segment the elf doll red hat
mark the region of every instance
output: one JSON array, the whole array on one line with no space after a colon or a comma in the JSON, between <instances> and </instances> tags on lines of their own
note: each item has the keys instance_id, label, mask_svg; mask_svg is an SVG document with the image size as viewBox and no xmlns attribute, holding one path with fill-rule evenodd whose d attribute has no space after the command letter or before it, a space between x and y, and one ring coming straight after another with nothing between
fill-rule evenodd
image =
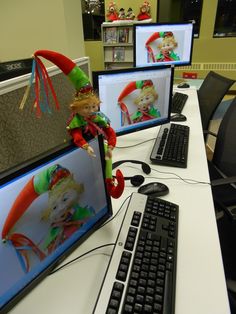
<instances>
[{"instance_id":1,"label":"elf doll red hat","mask_svg":"<svg viewBox=\"0 0 236 314\"><path fill-rule=\"evenodd\" d=\"M61 69L63 73L67 76L74 86L76 91L76 97L84 97L89 96L93 93L93 89L91 84L86 74L70 59L62 54L54 51L46 50L39 50L34 53L33 58L32 71L30 81L22 101L20 105L20 109L23 109L25 103L29 93L29 91L35 77L35 88L34 86L35 98L34 107L36 108L36 112L37 116L40 116L42 112L46 111L50 112L49 101L49 91L50 89L55 102L56 108L59 109L59 105L56 94L46 68L40 58L41 57L49 61L50 61Z\"/></svg>"}]
</instances>

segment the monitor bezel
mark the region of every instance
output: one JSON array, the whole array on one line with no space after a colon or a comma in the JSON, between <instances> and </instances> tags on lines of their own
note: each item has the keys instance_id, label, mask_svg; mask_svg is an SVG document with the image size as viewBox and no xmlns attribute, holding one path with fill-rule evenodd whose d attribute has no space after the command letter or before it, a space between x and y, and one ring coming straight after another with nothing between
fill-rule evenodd
<instances>
[{"instance_id":1,"label":"monitor bezel","mask_svg":"<svg viewBox=\"0 0 236 314\"><path fill-rule=\"evenodd\" d=\"M76 241L65 251L60 255L50 264L34 278L6 303L3 306L0 310L0 313L3 314L7 313L20 301L34 288L44 279L58 266L80 245L92 234L102 226L104 222L108 220L113 214L112 210L112 206L111 199L106 188L105 177L105 160L104 143L102 135L98 135L95 140L97 139L99 147L102 168L103 176L104 188L108 207L108 211L102 218L97 221L93 227L85 234ZM2 176L0 180L0 188L7 184L9 184L20 176L33 170L57 158L77 149L82 149L75 146L71 141L67 145L62 148L55 148L50 151L49 156L44 153L44 157L40 158L36 161L23 163L23 164L18 166L15 172L11 169L6 175L6 178ZM88 156L89 159L93 157Z\"/></svg>"},{"instance_id":2,"label":"monitor bezel","mask_svg":"<svg viewBox=\"0 0 236 314\"><path fill-rule=\"evenodd\" d=\"M137 23L133 25L133 66L138 68L141 66L137 66L136 63L136 28L139 26L143 27L159 26L163 26L168 25L172 26L179 25L192 25L192 34L191 39L190 54L190 58L189 62L176 63L175 64L170 62L167 64L165 65L172 65L175 67L177 67L188 66L192 64L193 45L194 39L193 22L165 22L163 23ZM149 63L151 64L146 66L149 67L153 67L157 66L160 67L162 66L162 63Z\"/></svg>"},{"instance_id":3,"label":"monitor bezel","mask_svg":"<svg viewBox=\"0 0 236 314\"><path fill-rule=\"evenodd\" d=\"M170 122L171 111L172 97L173 90L174 74L174 67L171 65L161 65L163 66L142 67L132 68L112 69L100 71L93 71L92 73L93 85L94 89L97 93L99 96L99 88L98 79L99 75L119 74L122 73L127 72L129 73L134 72L151 71L155 70L159 71L165 69L169 69L171 70L170 81L169 100L168 109L168 113L167 117L161 120L161 121L157 119L150 120L150 124L143 125L137 124L137 128L132 128L121 131L116 131L117 138L119 136L120 136L128 134L133 133L165 124Z\"/></svg>"}]
</instances>

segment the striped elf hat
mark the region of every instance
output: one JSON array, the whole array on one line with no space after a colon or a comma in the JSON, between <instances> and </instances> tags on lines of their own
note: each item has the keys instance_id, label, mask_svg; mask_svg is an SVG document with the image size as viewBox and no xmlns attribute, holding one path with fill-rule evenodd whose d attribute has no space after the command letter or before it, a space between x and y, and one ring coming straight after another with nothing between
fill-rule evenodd
<instances>
[{"instance_id":1,"label":"striped elf hat","mask_svg":"<svg viewBox=\"0 0 236 314\"><path fill-rule=\"evenodd\" d=\"M67 76L72 83L75 88L76 92L76 98L81 99L88 97L93 94L93 89L88 77L72 60L62 54L54 51L46 50L39 50L34 53L33 58L32 72L29 84L27 88L24 96L20 105L20 109L23 109L25 103L28 97L31 85L32 85L35 78L35 84L34 88L35 98L34 106L36 109L36 115L41 117L41 113L46 111L50 112L49 101L49 91L50 89L55 102L56 108L59 109L59 105L56 94L46 68L40 58L41 57L50 61L60 68L63 73Z\"/></svg>"}]
</instances>

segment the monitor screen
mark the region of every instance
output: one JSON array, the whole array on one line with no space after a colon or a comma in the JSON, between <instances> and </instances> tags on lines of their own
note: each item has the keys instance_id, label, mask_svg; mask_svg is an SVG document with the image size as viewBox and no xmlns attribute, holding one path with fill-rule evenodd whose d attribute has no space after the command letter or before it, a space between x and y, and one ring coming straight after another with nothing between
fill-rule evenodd
<instances>
[{"instance_id":1,"label":"monitor screen","mask_svg":"<svg viewBox=\"0 0 236 314\"><path fill-rule=\"evenodd\" d=\"M110 119L112 127L118 136L163 124L170 122L170 112L173 83L173 67L169 66L159 67L133 68L126 69L101 71L93 72L93 84L95 89L98 89L99 95L101 101L100 110Z\"/></svg>"},{"instance_id":2,"label":"monitor screen","mask_svg":"<svg viewBox=\"0 0 236 314\"><path fill-rule=\"evenodd\" d=\"M0 228L1 232L0 251L0 312L5 313L28 292L71 252L107 219L112 213L110 199L106 191L104 177L104 156L102 140L100 136L90 142L96 154L96 158L89 157L83 149L70 145L44 158L17 171L16 176L12 174L8 176L9 182L5 177L0 179Z\"/></svg>"},{"instance_id":3,"label":"monitor screen","mask_svg":"<svg viewBox=\"0 0 236 314\"><path fill-rule=\"evenodd\" d=\"M170 23L166 24L159 24L155 23L149 24L135 24L134 27L134 67L154 66L166 64L170 64L176 66L190 65L192 57L193 35L193 24L188 22L189 23L178 23L174 24Z\"/></svg>"}]
</instances>

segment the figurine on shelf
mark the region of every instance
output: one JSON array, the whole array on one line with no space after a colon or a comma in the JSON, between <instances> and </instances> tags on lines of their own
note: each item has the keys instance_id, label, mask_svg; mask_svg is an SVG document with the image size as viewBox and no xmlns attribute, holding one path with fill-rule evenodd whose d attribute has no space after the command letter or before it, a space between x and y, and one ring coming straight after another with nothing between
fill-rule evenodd
<instances>
[{"instance_id":1,"label":"figurine on shelf","mask_svg":"<svg viewBox=\"0 0 236 314\"><path fill-rule=\"evenodd\" d=\"M149 63L150 62L156 62L175 61L180 60L179 55L173 51L177 48L178 44L172 32L155 32L150 36L146 42L146 48L148 52ZM155 57L153 51L150 45L153 42L160 39L162 39L161 43L158 44L157 47L159 50L159 52Z\"/></svg>"},{"instance_id":2,"label":"figurine on shelf","mask_svg":"<svg viewBox=\"0 0 236 314\"><path fill-rule=\"evenodd\" d=\"M108 11L106 17L107 17L107 21L110 22L112 22L118 20L118 16L117 7L115 2L110 2L108 7Z\"/></svg>"},{"instance_id":3,"label":"figurine on shelf","mask_svg":"<svg viewBox=\"0 0 236 314\"><path fill-rule=\"evenodd\" d=\"M124 8L120 8L119 13L118 19L121 20L122 20L126 19L125 10Z\"/></svg>"},{"instance_id":4,"label":"figurine on shelf","mask_svg":"<svg viewBox=\"0 0 236 314\"><path fill-rule=\"evenodd\" d=\"M50 88L56 102L57 99L50 78L44 65L39 57L42 57L50 61L59 67L66 76L70 79L76 90L75 96L70 107L72 113L67 124L67 130L72 137L75 145L82 148L91 156L96 157L93 150L88 141L100 134L102 134L104 139L105 155L106 163L105 162L106 183L108 192L112 197L116 198L120 197L124 189L124 178L119 168L116 172L116 180L112 175L112 151L116 144L116 133L110 125L110 121L103 113L99 111L100 100L94 91L92 86L86 74L71 60L62 54L48 50L39 50L34 53L34 59L35 65L33 68L33 72L36 68L36 76L37 88L35 88L36 100L40 101L39 93L41 88L45 88L44 94L48 94L48 87ZM41 103L36 103L37 112L41 110ZM43 79L43 82L39 83L39 79Z\"/></svg>"},{"instance_id":5,"label":"figurine on shelf","mask_svg":"<svg viewBox=\"0 0 236 314\"><path fill-rule=\"evenodd\" d=\"M129 8L127 12L126 19L129 20L134 20L135 18L135 14L133 13L133 9L131 8Z\"/></svg>"},{"instance_id":6,"label":"figurine on shelf","mask_svg":"<svg viewBox=\"0 0 236 314\"><path fill-rule=\"evenodd\" d=\"M148 1L144 1L142 5L140 7L140 11L138 15L137 16L137 20L141 21L144 20L149 19L151 18L150 9L150 5Z\"/></svg>"}]
</instances>

